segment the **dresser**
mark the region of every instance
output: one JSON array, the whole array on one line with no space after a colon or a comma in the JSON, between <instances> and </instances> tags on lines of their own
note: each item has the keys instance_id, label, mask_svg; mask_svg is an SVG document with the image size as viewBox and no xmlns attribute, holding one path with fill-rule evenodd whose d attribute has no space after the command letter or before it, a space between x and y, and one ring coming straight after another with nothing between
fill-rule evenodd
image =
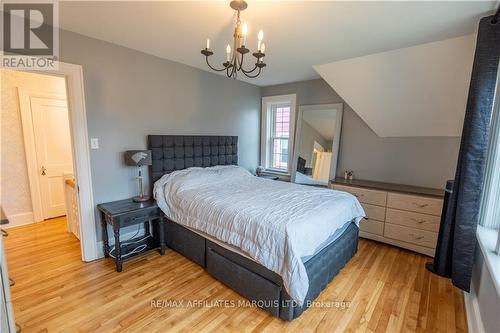
<instances>
[{"instance_id":1,"label":"dresser","mask_svg":"<svg viewBox=\"0 0 500 333\"><path fill-rule=\"evenodd\" d=\"M444 195L444 190L370 181L356 180L351 181L338 178L330 182L330 188L351 193L358 198L366 213L366 218L360 222L360 237L374 240L404 248L430 256L434 256L439 228Z\"/></svg>"}]
</instances>

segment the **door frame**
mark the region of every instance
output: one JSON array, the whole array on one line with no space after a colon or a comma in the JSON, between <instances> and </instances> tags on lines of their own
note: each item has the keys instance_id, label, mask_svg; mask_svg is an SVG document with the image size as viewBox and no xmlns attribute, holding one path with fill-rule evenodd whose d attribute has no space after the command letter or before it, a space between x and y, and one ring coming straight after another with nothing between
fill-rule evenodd
<instances>
[{"instance_id":1,"label":"door frame","mask_svg":"<svg viewBox=\"0 0 500 333\"><path fill-rule=\"evenodd\" d=\"M66 81L66 89L69 117L74 174L78 185L78 195L80 226L80 234L81 256L83 261L91 261L98 258L97 242L92 183L88 132L82 66L57 61L58 70L38 71L33 71L34 73L64 77ZM25 152L28 166L28 174L35 221L40 221L41 208L40 191L38 180L38 174L35 151L33 125L31 119L30 96L55 98L59 94L45 94L18 88L20 107L25 144L27 148Z\"/></svg>"}]
</instances>

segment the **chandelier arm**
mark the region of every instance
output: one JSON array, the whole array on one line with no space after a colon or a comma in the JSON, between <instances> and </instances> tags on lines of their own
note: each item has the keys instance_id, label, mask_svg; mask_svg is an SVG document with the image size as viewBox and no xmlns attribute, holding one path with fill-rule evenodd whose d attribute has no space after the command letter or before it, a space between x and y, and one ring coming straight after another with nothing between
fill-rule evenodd
<instances>
[{"instance_id":1,"label":"chandelier arm","mask_svg":"<svg viewBox=\"0 0 500 333\"><path fill-rule=\"evenodd\" d=\"M243 70L243 66L244 54L242 53L240 57L240 62L238 71L239 70Z\"/></svg>"},{"instance_id":2,"label":"chandelier arm","mask_svg":"<svg viewBox=\"0 0 500 333\"><path fill-rule=\"evenodd\" d=\"M234 70L234 66L230 66L232 67L227 67L226 71L226 75L229 79L230 78L233 76Z\"/></svg>"},{"instance_id":3,"label":"chandelier arm","mask_svg":"<svg viewBox=\"0 0 500 333\"><path fill-rule=\"evenodd\" d=\"M260 66L258 71L255 75L251 75L247 74L250 72L247 72L243 71L243 73L246 77L251 78L255 78L260 75L261 71L261 70Z\"/></svg>"},{"instance_id":4,"label":"chandelier arm","mask_svg":"<svg viewBox=\"0 0 500 333\"><path fill-rule=\"evenodd\" d=\"M235 64L232 69L231 74L231 78L232 76L235 80L237 76L237 64L235 61Z\"/></svg>"},{"instance_id":5,"label":"chandelier arm","mask_svg":"<svg viewBox=\"0 0 500 333\"><path fill-rule=\"evenodd\" d=\"M241 69L242 72L246 74L249 74L254 72L258 67L259 66L255 66L253 69L248 71L242 68Z\"/></svg>"},{"instance_id":6,"label":"chandelier arm","mask_svg":"<svg viewBox=\"0 0 500 333\"><path fill-rule=\"evenodd\" d=\"M227 69L228 68L218 69L211 66L208 60L208 55L206 58L206 62L209 67L213 70L216 71L221 72Z\"/></svg>"},{"instance_id":7,"label":"chandelier arm","mask_svg":"<svg viewBox=\"0 0 500 333\"><path fill-rule=\"evenodd\" d=\"M251 70L248 71L243 68L243 54L241 54L241 60L240 65L238 70L239 70L247 74L254 72L257 68L257 66L256 66Z\"/></svg>"}]
</instances>

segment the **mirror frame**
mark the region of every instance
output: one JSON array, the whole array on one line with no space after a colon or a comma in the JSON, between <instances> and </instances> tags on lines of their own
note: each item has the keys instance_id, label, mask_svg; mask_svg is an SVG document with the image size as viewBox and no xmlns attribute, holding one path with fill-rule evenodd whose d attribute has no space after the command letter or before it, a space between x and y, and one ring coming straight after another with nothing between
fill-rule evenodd
<instances>
[{"instance_id":1,"label":"mirror frame","mask_svg":"<svg viewBox=\"0 0 500 333\"><path fill-rule=\"evenodd\" d=\"M297 161L299 155L299 151L301 135L302 116L304 111L311 111L329 109L336 109L338 113L335 125L335 130L332 148L332 159L330 169L330 180L335 178L337 169L339 151L340 149L340 143L344 103L336 103L332 104L299 105L295 126L295 130L294 147L291 174L291 182L295 184Z\"/></svg>"}]
</instances>

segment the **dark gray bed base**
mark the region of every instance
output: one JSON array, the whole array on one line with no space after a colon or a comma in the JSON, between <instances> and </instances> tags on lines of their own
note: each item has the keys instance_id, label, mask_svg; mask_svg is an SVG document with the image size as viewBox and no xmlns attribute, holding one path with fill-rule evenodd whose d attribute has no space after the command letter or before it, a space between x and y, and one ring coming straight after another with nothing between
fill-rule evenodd
<instances>
[{"instance_id":1,"label":"dark gray bed base","mask_svg":"<svg viewBox=\"0 0 500 333\"><path fill-rule=\"evenodd\" d=\"M307 307L295 306L284 289L280 276L260 265L246 258L228 250L206 239L174 222L168 221L166 231L167 246L175 250L203 267L213 276L243 296L253 301L272 314L285 320L291 320L299 316ZM238 165L238 137L232 136L148 135L148 149L152 150L152 165L149 170L151 185L162 176L171 172L192 167L208 167L218 165ZM358 229L353 223L341 237L310 259L305 264L310 284L305 303L314 300L340 270L357 251L358 237Z\"/></svg>"},{"instance_id":2,"label":"dark gray bed base","mask_svg":"<svg viewBox=\"0 0 500 333\"><path fill-rule=\"evenodd\" d=\"M300 316L310 304L336 275L340 270L357 252L359 227L352 223L342 236L306 262L305 266L309 279L309 288L303 307L293 303L284 288L281 277L277 274L251 260L224 248L178 224L167 219L166 236L167 246L175 250L206 269L208 273L229 287L277 317L290 321Z\"/></svg>"}]
</instances>

